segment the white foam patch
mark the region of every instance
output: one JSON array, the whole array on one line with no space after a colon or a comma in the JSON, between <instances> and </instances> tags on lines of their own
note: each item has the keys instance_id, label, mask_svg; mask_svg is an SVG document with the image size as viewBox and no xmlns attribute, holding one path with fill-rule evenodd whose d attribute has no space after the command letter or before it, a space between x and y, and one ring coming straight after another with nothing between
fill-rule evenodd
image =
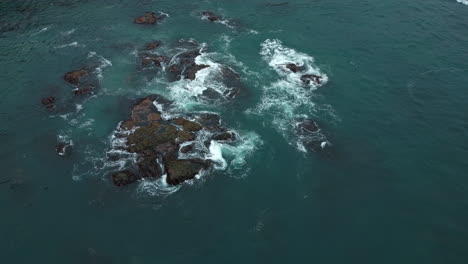
<instances>
[{"instance_id":1,"label":"white foam patch","mask_svg":"<svg viewBox=\"0 0 468 264\"><path fill-rule=\"evenodd\" d=\"M96 68L94 73L96 74L99 80L102 80L103 78L103 69L107 68L112 66L112 62L109 60L108 60L102 56L97 54L96 52L90 51L87 57L88 59L90 58L97 57L100 62L99 66L97 67Z\"/></svg>"},{"instance_id":2,"label":"white foam patch","mask_svg":"<svg viewBox=\"0 0 468 264\"><path fill-rule=\"evenodd\" d=\"M49 30L49 27L45 27L43 28L37 32L32 34L32 35L36 35L40 34Z\"/></svg>"},{"instance_id":3,"label":"white foam patch","mask_svg":"<svg viewBox=\"0 0 468 264\"><path fill-rule=\"evenodd\" d=\"M465 5L468 5L468 0L458 0L456 1Z\"/></svg>"},{"instance_id":4,"label":"white foam patch","mask_svg":"<svg viewBox=\"0 0 468 264\"><path fill-rule=\"evenodd\" d=\"M181 188L181 185L175 185L175 186L167 184L166 180L167 176L165 173L161 178L155 180L153 179L146 179L140 180L137 188L137 192L140 193L147 194L153 196L166 196L171 194L177 191Z\"/></svg>"},{"instance_id":5,"label":"white foam patch","mask_svg":"<svg viewBox=\"0 0 468 264\"><path fill-rule=\"evenodd\" d=\"M62 32L60 33L64 36L67 36L72 34L77 30L75 29L71 29L71 30Z\"/></svg>"},{"instance_id":6,"label":"white foam patch","mask_svg":"<svg viewBox=\"0 0 468 264\"><path fill-rule=\"evenodd\" d=\"M235 175L237 177L242 177L247 175L245 168L247 161L255 151L263 145L263 141L261 139L259 135L253 132L248 132L235 135L238 137L236 144L221 144L222 153L226 158L227 165L228 171L231 175Z\"/></svg>"},{"instance_id":7,"label":"white foam patch","mask_svg":"<svg viewBox=\"0 0 468 264\"><path fill-rule=\"evenodd\" d=\"M65 44L54 47L56 49L58 49L70 47L77 47L79 46L84 47L84 45L79 45L79 43L77 42L73 42L71 43Z\"/></svg>"},{"instance_id":8,"label":"white foam patch","mask_svg":"<svg viewBox=\"0 0 468 264\"><path fill-rule=\"evenodd\" d=\"M214 167L216 168L214 169L222 170L226 169L227 165L227 163L222 154L222 144L212 140L209 149L210 153L209 154L205 156L205 158L211 160L215 163Z\"/></svg>"}]
</instances>

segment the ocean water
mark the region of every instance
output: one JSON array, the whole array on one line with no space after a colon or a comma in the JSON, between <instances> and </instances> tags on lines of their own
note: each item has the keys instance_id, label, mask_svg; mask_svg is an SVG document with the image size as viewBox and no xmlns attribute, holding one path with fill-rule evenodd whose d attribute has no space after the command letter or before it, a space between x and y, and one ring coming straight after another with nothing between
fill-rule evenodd
<instances>
[{"instance_id":1,"label":"ocean water","mask_svg":"<svg viewBox=\"0 0 468 264\"><path fill-rule=\"evenodd\" d=\"M150 0L57 0L2 0L0 4L0 181L0 258L2 263L405 263L468 263L468 6L465 0L363 1L313 0L279 1L255 0L154 1ZM207 158L219 161L215 171L192 182L176 187L167 186L163 181L143 181L124 188L113 187L109 174L111 168L103 159L114 143L111 136L120 121L126 119L135 100L156 92L174 100L180 112L207 111L219 113L227 126L236 130L239 136L237 144L212 144ZM137 71L136 51L149 41L161 40L164 48L181 39L192 39L207 48L197 61L212 66L197 73L197 80L169 83L158 77L148 80ZM207 86L224 89L209 72L222 64L228 65L240 73L243 86L238 97L227 103L210 103L197 97ZM91 63L96 66L100 87L94 96L74 100L71 86L63 81L64 73ZM324 151L312 151L305 148L303 135L295 134L295 125L300 118L310 118L319 123L321 140L328 143ZM307 73L322 75L322 84L304 88L298 74L286 72L280 67L289 61L305 64ZM135 25L132 19L148 11L162 11L170 16L156 26ZM39 101L49 95L56 95L62 108L59 115L45 110ZM70 141L74 142L71 156L61 157L54 152L57 141ZM227 18L223 24L202 20L199 11L210 10Z\"/></svg>"}]
</instances>

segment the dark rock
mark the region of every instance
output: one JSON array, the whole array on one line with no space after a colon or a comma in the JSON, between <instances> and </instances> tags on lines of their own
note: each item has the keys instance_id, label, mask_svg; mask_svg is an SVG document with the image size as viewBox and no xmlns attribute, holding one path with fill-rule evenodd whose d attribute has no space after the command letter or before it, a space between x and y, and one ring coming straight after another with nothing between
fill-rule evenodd
<instances>
[{"instance_id":1,"label":"dark rock","mask_svg":"<svg viewBox=\"0 0 468 264\"><path fill-rule=\"evenodd\" d=\"M134 20L134 23L139 24L156 24L158 20L158 18L154 12L148 12L138 17Z\"/></svg>"},{"instance_id":2,"label":"dark rock","mask_svg":"<svg viewBox=\"0 0 468 264\"><path fill-rule=\"evenodd\" d=\"M159 41L152 41L154 42L150 42L145 45L145 50L153 50L159 48L161 46L161 42Z\"/></svg>"},{"instance_id":3,"label":"dark rock","mask_svg":"<svg viewBox=\"0 0 468 264\"><path fill-rule=\"evenodd\" d=\"M137 181L141 178L129 170L122 170L124 171L119 171L112 174L112 180L115 186L123 186L128 185Z\"/></svg>"},{"instance_id":4,"label":"dark rock","mask_svg":"<svg viewBox=\"0 0 468 264\"><path fill-rule=\"evenodd\" d=\"M178 143L183 143L189 141L193 141L196 137L195 135L189 132L185 131L181 131L178 133L177 142Z\"/></svg>"},{"instance_id":5,"label":"dark rock","mask_svg":"<svg viewBox=\"0 0 468 264\"><path fill-rule=\"evenodd\" d=\"M128 136L129 151L136 153L141 153L145 155L153 155L157 154L157 146L163 144L167 143L175 145L175 140L179 137L179 132L175 126L162 124L157 122L153 122L150 126L141 127L135 130L135 132Z\"/></svg>"},{"instance_id":6,"label":"dark rock","mask_svg":"<svg viewBox=\"0 0 468 264\"><path fill-rule=\"evenodd\" d=\"M81 96L94 94L93 93L94 87L92 86L87 86L83 88L81 88L74 90L74 94L77 96Z\"/></svg>"},{"instance_id":7,"label":"dark rock","mask_svg":"<svg viewBox=\"0 0 468 264\"><path fill-rule=\"evenodd\" d=\"M159 113L157 109L153 103L155 99L153 99L155 98L150 96L141 100L135 104L132 108L132 113L131 118L133 122L137 125L145 125L152 121L156 121L161 119L160 113Z\"/></svg>"},{"instance_id":8,"label":"dark rock","mask_svg":"<svg viewBox=\"0 0 468 264\"><path fill-rule=\"evenodd\" d=\"M192 50L179 54L172 59L175 63L171 64L169 67L169 80L174 81L180 80L183 76L184 79L194 80L198 71L205 68L210 67L207 65L197 65L195 62L196 57L200 56L200 52L197 48L196 50Z\"/></svg>"},{"instance_id":9,"label":"dark rock","mask_svg":"<svg viewBox=\"0 0 468 264\"><path fill-rule=\"evenodd\" d=\"M302 75L301 77L301 81L306 84L309 85L311 81L315 83L316 85L320 85L321 84L321 80L319 80L323 77L316 75L312 74L308 74L306 75Z\"/></svg>"},{"instance_id":10,"label":"dark rock","mask_svg":"<svg viewBox=\"0 0 468 264\"><path fill-rule=\"evenodd\" d=\"M181 183L187 180L193 179L201 170L210 168L210 162L202 160L196 159L190 159L188 160L170 160L166 162L165 166L167 174L167 178L166 180L168 184L172 185L176 185Z\"/></svg>"},{"instance_id":11,"label":"dark rock","mask_svg":"<svg viewBox=\"0 0 468 264\"><path fill-rule=\"evenodd\" d=\"M56 100L55 97L51 96L47 97L46 97L41 100L41 102L46 108L50 110L56 107L55 106L54 104Z\"/></svg>"},{"instance_id":12,"label":"dark rock","mask_svg":"<svg viewBox=\"0 0 468 264\"><path fill-rule=\"evenodd\" d=\"M202 17L212 22L221 21L224 19L221 16L217 15L214 13L210 11L204 11L202 12L201 13Z\"/></svg>"},{"instance_id":13,"label":"dark rock","mask_svg":"<svg viewBox=\"0 0 468 264\"><path fill-rule=\"evenodd\" d=\"M157 55L151 54L143 54L141 58L141 65L144 67L152 66L153 65L159 67L163 66L161 65L167 63L168 63L170 59L168 57L164 56Z\"/></svg>"},{"instance_id":14,"label":"dark rock","mask_svg":"<svg viewBox=\"0 0 468 264\"><path fill-rule=\"evenodd\" d=\"M219 115L212 113L202 113L196 115L196 119L203 127L209 131L213 132L222 130L221 125L221 119Z\"/></svg>"},{"instance_id":15,"label":"dark rock","mask_svg":"<svg viewBox=\"0 0 468 264\"><path fill-rule=\"evenodd\" d=\"M182 153L186 153L184 154L191 152L194 148L194 144L189 144L191 145L187 145L181 148L180 151Z\"/></svg>"},{"instance_id":16,"label":"dark rock","mask_svg":"<svg viewBox=\"0 0 468 264\"><path fill-rule=\"evenodd\" d=\"M64 80L74 85L78 85L82 77L88 74L88 71L83 69L75 71L69 72L67 72L64 76Z\"/></svg>"},{"instance_id":17,"label":"dark rock","mask_svg":"<svg viewBox=\"0 0 468 264\"><path fill-rule=\"evenodd\" d=\"M41 100L41 102L42 104L48 106L46 105L54 104L56 99L54 98L56 97L50 96L48 97L46 97Z\"/></svg>"},{"instance_id":18,"label":"dark rock","mask_svg":"<svg viewBox=\"0 0 468 264\"><path fill-rule=\"evenodd\" d=\"M213 140L222 141L234 141L235 139L235 134L231 132L225 132L217 134L212 137Z\"/></svg>"},{"instance_id":19,"label":"dark rock","mask_svg":"<svg viewBox=\"0 0 468 264\"><path fill-rule=\"evenodd\" d=\"M161 177L163 173L162 170L155 157L146 157L139 161L138 163L138 167L140 175L143 178L157 178Z\"/></svg>"},{"instance_id":20,"label":"dark rock","mask_svg":"<svg viewBox=\"0 0 468 264\"><path fill-rule=\"evenodd\" d=\"M315 121L308 119L305 120L299 123L298 128L299 128L301 133L311 133L318 132L319 130L319 128Z\"/></svg>"},{"instance_id":21,"label":"dark rock","mask_svg":"<svg viewBox=\"0 0 468 264\"><path fill-rule=\"evenodd\" d=\"M316 122L310 119L299 120L296 126L296 133L300 141L305 148L309 150L316 151L322 151L325 147L330 145L325 135L321 131L319 127Z\"/></svg>"},{"instance_id":22,"label":"dark rock","mask_svg":"<svg viewBox=\"0 0 468 264\"><path fill-rule=\"evenodd\" d=\"M185 70L183 74L184 78L187 79L191 80L195 80L196 76L196 74L198 71L203 69L209 67L208 65L201 65L193 64L189 66L185 69Z\"/></svg>"},{"instance_id":23,"label":"dark rock","mask_svg":"<svg viewBox=\"0 0 468 264\"><path fill-rule=\"evenodd\" d=\"M70 153L72 146L71 142L61 142L57 144L55 148L56 149L56 153L61 156L64 156Z\"/></svg>"},{"instance_id":24,"label":"dark rock","mask_svg":"<svg viewBox=\"0 0 468 264\"><path fill-rule=\"evenodd\" d=\"M203 97L210 100L217 100L222 99L222 94L215 90L216 89L210 88L206 88L202 93L202 97Z\"/></svg>"},{"instance_id":25,"label":"dark rock","mask_svg":"<svg viewBox=\"0 0 468 264\"><path fill-rule=\"evenodd\" d=\"M299 71L304 71L305 69L305 67L303 66L297 66L296 64L292 63L288 64L286 66L287 70L288 69L294 73L301 72Z\"/></svg>"}]
</instances>

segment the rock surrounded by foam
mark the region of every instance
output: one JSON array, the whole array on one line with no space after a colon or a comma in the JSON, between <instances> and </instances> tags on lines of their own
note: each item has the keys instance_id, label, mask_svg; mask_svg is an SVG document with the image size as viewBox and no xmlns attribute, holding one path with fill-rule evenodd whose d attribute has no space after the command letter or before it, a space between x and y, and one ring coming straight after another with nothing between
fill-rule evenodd
<instances>
[{"instance_id":1,"label":"rock surrounded by foam","mask_svg":"<svg viewBox=\"0 0 468 264\"><path fill-rule=\"evenodd\" d=\"M326 136L323 134L321 129L315 121L311 119L304 119L298 120L295 124L295 132L298 138L298 142L297 143L300 149L307 151L307 150L316 151L320 151L324 149L330 145L330 144L327 140Z\"/></svg>"},{"instance_id":2,"label":"rock surrounded by foam","mask_svg":"<svg viewBox=\"0 0 468 264\"><path fill-rule=\"evenodd\" d=\"M123 137L126 143L122 149L121 144L116 144L122 152L121 158L125 159L128 155L124 153L132 153L137 155L137 159L125 169L112 174L112 179L115 185L120 186L127 185L143 178L151 178L158 179L165 175L168 184L175 185L194 178L204 171L208 171L215 165L215 161L205 158L208 154L211 140L233 142L235 138L234 133L221 126L221 120L217 114L189 114L175 118L165 118L156 105L163 105L170 108L171 102L158 95L151 95L137 102L132 108L131 119L122 122L114 134L113 139L122 141ZM200 144L196 142L207 142L208 146ZM120 159L113 154L112 159ZM111 153L118 153L114 149Z\"/></svg>"}]
</instances>

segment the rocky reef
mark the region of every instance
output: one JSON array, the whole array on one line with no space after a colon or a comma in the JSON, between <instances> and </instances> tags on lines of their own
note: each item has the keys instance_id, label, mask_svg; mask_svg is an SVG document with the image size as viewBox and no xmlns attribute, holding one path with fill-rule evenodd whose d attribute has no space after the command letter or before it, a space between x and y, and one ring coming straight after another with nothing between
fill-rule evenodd
<instances>
[{"instance_id":1,"label":"rocky reef","mask_svg":"<svg viewBox=\"0 0 468 264\"><path fill-rule=\"evenodd\" d=\"M210 152L209 148L212 141L231 142L235 140L235 133L221 126L221 119L217 114L207 113L197 113L165 117L162 109L158 109L157 105L167 110L171 108L172 102L159 95L151 95L136 102L132 108L130 118L120 123L113 136L114 140L123 142L108 153L108 157L114 160L119 159L126 160L126 168L115 172L111 175L113 183L117 186L124 186L135 182L143 178L157 179L165 175L167 184L175 185L194 178L204 171L208 171L215 165L215 161L206 158ZM129 160L128 156L135 157Z\"/></svg>"}]
</instances>

